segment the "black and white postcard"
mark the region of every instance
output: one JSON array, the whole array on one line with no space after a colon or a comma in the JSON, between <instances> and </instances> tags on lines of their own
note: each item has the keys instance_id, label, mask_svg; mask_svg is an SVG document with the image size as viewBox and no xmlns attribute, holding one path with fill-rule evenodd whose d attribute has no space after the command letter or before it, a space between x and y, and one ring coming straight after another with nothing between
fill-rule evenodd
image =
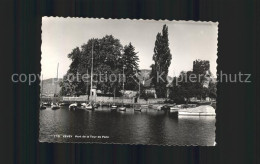
<instances>
[{"instance_id":1,"label":"black and white postcard","mask_svg":"<svg viewBox=\"0 0 260 164\"><path fill-rule=\"evenodd\" d=\"M197 145L202 146L216 146L215 137L217 87L217 54L218 32L218 22L150 20L78 18L43 17L42 21L41 70L39 120L39 142L77 143L139 144L146 145L189 146Z\"/></svg>"}]
</instances>

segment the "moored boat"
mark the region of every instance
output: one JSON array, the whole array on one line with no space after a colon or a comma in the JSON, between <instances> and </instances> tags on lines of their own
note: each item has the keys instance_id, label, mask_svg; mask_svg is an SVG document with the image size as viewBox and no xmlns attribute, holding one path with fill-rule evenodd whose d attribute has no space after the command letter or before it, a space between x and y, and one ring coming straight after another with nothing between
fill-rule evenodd
<instances>
[{"instance_id":1,"label":"moored boat","mask_svg":"<svg viewBox=\"0 0 260 164\"><path fill-rule=\"evenodd\" d=\"M188 108L184 109L178 111L178 115L181 116L214 116L216 115L215 110L212 106L207 105L203 105L201 106L196 107L192 108Z\"/></svg>"},{"instance_id":2,"label":"moored boat","mask_svg":"<svg viewBox=\"0 0 260 164\"><path fill-rule=\"evenodd\" d=\"M94 105L90 103L89 104L83 103L77 105L77 109L88 110L94 110Z\"/></svg>"},{"instance_id":3,"label":"moored boat","mask_svg":"<svg viewBox=\"0 0 260 164\"><path fill-rule=\"evenodd\" d=\"M112 110L116 110L117 108L118 107L114 104L113 104L110 109Z\"/></svg>"},{"instance_id":4,"label":"moored boat","mask_svg":"<svg viewBox=\"0 0 260 164\"><path fill-rule=\"evenodd\" d=\"M46 109L46 107L42 101L43 87L43 76L42 74L41 85L41 94L40 103L41 101L40 105L41 103L40 107L41 111L42 109Z\"/></svg>"},{"instance_id":5,"label":"moored boat","mask_svg":"<svg viewBox=\"0 0 260 164\"><path fill-rule=\"evenodd\" d=\"M40 105L40 109L46 109L47 108L43 103Z\"/></svg>"},{"instance_id":6,"label":"moored boat","mask_svg":"<svg viewBox=\"0 0 260 164\"><path fill-rule=\"evenodd\" d=\"M170 112L178 112L181 108L174 106L172 107L170 107Z\"/></svg>"},{"instance_id":7,"label":"moored boat","mask_svg":"<svg viewBox=\"0 0 260 164\"><path fill-rule=\"evenodd\" d=\"M98 108L100 105L101 104L95 103L94 102L92 106L95 108Z\"/></svg>"},{"instance_id":8,"label":"moored boat","mask_svg":"<svg viewBox=\"0 0 260 164\"><path fill-rule=\"evenodd\" d=\"M134 111L138 111L141 112L142 110L142 108L140 107L138 108L134 108Z\"/></svg>"},{"instance_id":9,"label":"moored boat","mask_svg":"<svg viewBox=\"0 0 260 164\"><path fill-rule=\"evenodd\" d=\"M122 94L122 106L117 108L120 110L118 111L126 111L126 107L124 105L124 98L125 90L124 85L124 81L123 79L122 86L123 91ZM125 76L124 71L125 66L123 64L123 76L124 74Z\"/></svg>"},{"instance_id":10,"label":"moored boat","mask_svg":"<svg viewBox=\"0 0 260 164\"><path fill-rule=\"evenodd\" d=\"M51 105L52 104L48 102L44 102L43 105L47 107L50 107Z\"/></svg>"},{"instance_id":11,"label":"moored boat","mask_svg":"<svg viewBox=\"0 0 260 164\"><path fill-rule=\"evenodd\" d=\"M58 103L53 103L52 102L51 109L56 110L54 109L59 109L60 107Z\"/></svg>"},{"instance_id":12,"label":"moored boat","mask_svg":"<svg viewBox=\"0 0 260 164\"><path fill-rule=\"evenodd\" d=\"M141 109L141 105L136 105L132 108L134 108L134 111L138 111L141 112L142 108Z\"/></svg>"},{"instance_id":13,"label":"moored boat","mask_svg":"<svg viewBox=\"0 0 260 164\"><path fill-rule=\"evenodd\" d=\"M122 106L118 108L120 112L121 111L126 111L126 107Z\"/></svg>"},{"instance_id":14,"label":"moored boat","mask_svg":"<svg viewBox=\"0 0 260 164\"><path fill-rule=\"evenodd\" d=\"M159 105L155 107L158 111L162 110L163 105L162 107L162 105Z\"/></svg>"},{"instance_id":15,"label":"moored boat","mask_svg":"<svg viewBox=\"0 0 260 164\"><path fill-rule=\"evenodd\" d=\"M77 109L77 103L73 103L69 105L69 110L73 110Z\"/></svg>"},{"instance_id":16,"label":"moored boat","mask_svg":"<svg viewBox=\"0 0 260 164\"><path fill-rule=\"evenodd\" d=\"M68 106L70 104L66 103L62 102L61 104L60 102L60 106Z\"/></svg>"},{"instance_id":17,"label":"moored boat","mask_svg":"<svg viewBox=\"0 0 260 164\"><path fill-rule=\"evenodd\" d=\"M95 108L93 104L89 103L90 104L86 104L84 107L85 109L90 110L94 110L94 108Z\"/></svg>"},{"instance_id":18,"label":"moored boat","mask_svg":"<svg viewBox=\"0 0 260 164\"><path fill-rule=\"evenodd\" d=\"M211 113L197 112L190 112L180 111L179 110L178 115L189 116L215 116L216 114L215 113Z\"/></svg>"}]
</instances>

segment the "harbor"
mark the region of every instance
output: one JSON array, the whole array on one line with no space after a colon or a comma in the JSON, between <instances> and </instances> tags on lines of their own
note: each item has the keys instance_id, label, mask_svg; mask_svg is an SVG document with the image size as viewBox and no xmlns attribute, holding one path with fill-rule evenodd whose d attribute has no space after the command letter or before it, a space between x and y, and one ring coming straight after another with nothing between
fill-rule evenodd
<instances>
[{"instance_id":1,"label":"harbor","mask_svg":"<svg viewBox=\"0 0 260 164\"><path fill-rule=\"evenodd\" d=\"M215 116L216 114L215 110L216 106L216 102L198 102L191 104L177 104L179 105L166 103L160 99L155 99L151 101L147 102L139 103L133 103L127 99L123 100L121 103L122 99L119 100L121 101L110 101L106 102L102 101L92 102L93 106L93 108L91 107L90 109L93 110L98 107L106 107L110 109L112 108L116 108L116 109L121 106L125 107L126 108L132 108L135 110L140 110L138 111L147 110L156 110L160 111L161 110L175 112L182 115L194 115ZM77 98L70 99L66 98L56 99L55 100L51 99L45 99L45 101L41 100L41 101L45 107L50 106L51 106L52 102L57 102L55 106L65 106L69 107L70 111L72 109L74 110L79 109L83 109L89 110L85 107L89 104L91 104L91 101L83 100L85 99ZM142 100L140 101L138 102L142 102ZM42 108L45 109L47 108Z\"/></svg>"},{"instance_id":2,"label":"harbor","mask_svg":"<svg viewBox=\"0 0 260 164\"><path fill-rule=\"evenodd\" d=\"M112 110L108 107L105 106L96 108L95 110L69 110L68 106L61 106L61 109L53 110L49 107L40 111L40 131L39 138L40 142L85 142L116 143L147 144L180 145L204 145L210 146L214 145L215 133L215 124L216 120L215 116L177 116L169 110L159 110L151 108L144 109L140 112L136 111L132 108L126 108L126 111ZM99 136L108 136L108 138L101 139L89 138L80 138L76 136L86 135ZM66 138L61 136L71 136Z\"/></svg>"}]
</instances>

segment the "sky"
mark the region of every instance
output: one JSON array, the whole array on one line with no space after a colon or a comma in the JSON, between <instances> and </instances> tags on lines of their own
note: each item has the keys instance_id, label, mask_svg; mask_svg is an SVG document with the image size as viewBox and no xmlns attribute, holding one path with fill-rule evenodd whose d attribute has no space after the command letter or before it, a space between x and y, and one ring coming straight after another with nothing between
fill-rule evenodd
<instances>
[{"instance_id":1,"label":"sky","mask_svg":"<svg viewBox=\"0 0 260 164\"><path fill-rule=\"evenodd\" d=\"M42 53L42 58L41 62L43 79L53 78L56 77L57 72L56 72L58 63L59 63L58 76L60 78L64 76L69 68L71 61L67 56L75 47L80 47L90 39L93 38L101 38L107 35L112 35L119 40L123 46L128 44L131 42L138 54L140 60L139 65L140 69L150 69L150 65L154 63L152 59L157 32L162 32L162 28L165 23L168 27L169 39L169 47L172 55L172 59L168 75L173 76L178 76L181 71L187 71L192 70L193 61L197 59L206 60L210 60L210 70L215 78L216 76L217 70L217 47L218 23L214 22L175 21L167 21L141 20L119 19L103 19L81 18L74 18L42 17L42 45L41 49Z\"/></svg>"}]
</instances>

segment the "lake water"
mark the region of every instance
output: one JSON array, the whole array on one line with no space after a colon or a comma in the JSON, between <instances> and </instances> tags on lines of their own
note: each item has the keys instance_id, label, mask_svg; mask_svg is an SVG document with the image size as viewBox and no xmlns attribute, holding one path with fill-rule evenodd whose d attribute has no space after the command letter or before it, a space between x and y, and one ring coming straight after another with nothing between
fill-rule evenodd
<instances>
[{"instance_id":1,"label":"lake water","mask_svg":"<svg viewBox=\"0 0 260 164\"><path fill-rule=\"evenodd\" d=\"M62 107L62 108L55 110L48 108L44 110L40 110L40 125L39 140L42 142L100 142L104 143L145 144L174 145L214 145L215 137L215 116L185 116L179 117L172 113L150 109L141 112L137 112L130 108L123 112L117 111L112 111L105 107L96 109L95 111L79 110L74 111L72 110L68 110L68 107Z\"/></svg>"}]
</instances>

